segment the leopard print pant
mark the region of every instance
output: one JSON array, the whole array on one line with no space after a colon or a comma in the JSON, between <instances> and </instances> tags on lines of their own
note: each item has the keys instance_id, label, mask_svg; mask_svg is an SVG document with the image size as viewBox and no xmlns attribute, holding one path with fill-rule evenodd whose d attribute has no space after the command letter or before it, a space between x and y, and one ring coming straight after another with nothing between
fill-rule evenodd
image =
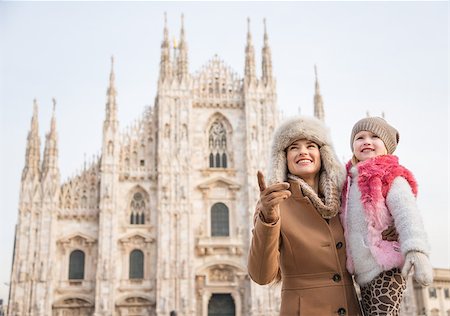
<instances>
[{"instance_id":1,"label":"leopard print pant","mask_svg":"<svg viewBox=\"0 0 450 316\"><path fill-rule=\"evenodd\" d=\"M383 272L373 280L365 286L361 287L362 305L365 316L399 316L400 306L403 294L406 288L406 282L399 269L395 268L391 270Z\"/></svg>"}]
</instances>

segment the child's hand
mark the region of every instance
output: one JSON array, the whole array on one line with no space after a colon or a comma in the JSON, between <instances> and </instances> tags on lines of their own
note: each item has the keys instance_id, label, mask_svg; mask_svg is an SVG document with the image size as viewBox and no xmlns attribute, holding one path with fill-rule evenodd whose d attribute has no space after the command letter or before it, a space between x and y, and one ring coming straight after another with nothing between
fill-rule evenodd
<instances>
[{"instance_id":1,"label":"child's hand","mask_svg":"<svg viewBox=\"0 0 450 316\"><path fill-rule=\"evenodd\" d=\"M410 270L414 265L414 276L415 280L423 286L429 285L433 280L433 273L431 264L427 255L417 251L411 251L406 254L405 263L402 270L402 274L406 279Z\"/></svg>"},{"instance_id":2,"label":"child's hand","mask_svg":"<svg viewBox=\"0 0 450 316\"><path fill-rule=\"evenodd\" d=\"M277 221L280 217L279 212L279 203L291 196L291 193L288 189L290 184L285 182L281 183L277 183L266 187L264 177L261 171L258 171L257 175L260 192L260 199L258 203L260 207L263 219L267 223L273 223Z\"/></svg>"}]
</instances>

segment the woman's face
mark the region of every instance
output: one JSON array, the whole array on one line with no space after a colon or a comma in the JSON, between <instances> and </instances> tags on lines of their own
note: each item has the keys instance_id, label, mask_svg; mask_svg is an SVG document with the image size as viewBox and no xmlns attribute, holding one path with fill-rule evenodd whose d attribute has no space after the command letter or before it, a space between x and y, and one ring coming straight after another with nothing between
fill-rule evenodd
<instances>
[{"instance_id":1,"label":"woman's face","mask_svg":"<svg viewBox=\"0 0 450 316\"><path fill-rule=\"evenodd\" d=\"M291 144L286 150L287 165L290 173L299 177L305 180L309 178L314 178L319 172L321 168L321 159L320 155L319 146L315 143L311 141L304 139L300 139Z\"/></svg>"}]
</instances>

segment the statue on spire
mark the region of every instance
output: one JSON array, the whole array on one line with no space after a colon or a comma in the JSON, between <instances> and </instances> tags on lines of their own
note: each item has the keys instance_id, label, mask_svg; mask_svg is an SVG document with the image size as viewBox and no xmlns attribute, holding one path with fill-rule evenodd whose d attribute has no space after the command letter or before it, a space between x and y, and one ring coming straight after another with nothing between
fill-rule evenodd
<instances>
[{"instance_id":1,"label":"statue on spire","mask_svg":"<svg viewBox=\"0 0 450 316\"><path fill-rule=\"evenodd\" d=\"M160 70L159 83L161 83L165 81L170 78L171 78L172 72L172 67L170 59L170 46L168 30L167 25L167 14L168 13L164 12L164 21L163 40L161 44Z\"/></svg>"},{"instance_id":2,"label":"statue on spire","mask_svg":"<svg viewBox=\"0 0 450 316\"><path fill-rule=\"evenodd\" d=\"M106 112L104 123L104 130L110 126L114 126L113 127L117 125L117 109L116 98L117 92L115 86L114 60L114 56L112 54L111 59L111 67L109 79L109 85L107 89L107 93Z\"/></svg>"},{"instance_id":3,"label":"statue on spire","mask_svg":"<svg viewBox=\"0 0 450 316\"><path fill-rule=\"evenodd\" d=\"M180 82L187 79L188 75L188 59L187 44L185 40L184 21L184 14L182 14L181 16L181 20L180 41L178 46L177 67L177 75L178 79Z\"/></svg>"},{"instance_id":4,"label":"statue on spire","mask_svg":"<svg viewBox=\"0 0 450 316\"><path fill-rule=\"evenodd\" d=\"M323 100L320 92L320 88L318 78L317 67L318 66L314 65L315 79L315 84L314 105L314 116L323 121L325 121L325 115L324 111Z\"/></svg>"},{"instance_id":5,"label":"statue on spire","mask_svg":"<svg viewBox=\"0 0 450 316\"><path fill-rule=\"evenodd\" d=\"M272 74L272 65L271 50L268 41L268 36L267 31L266 20L264 17L263 21L264 27L264 45L262 51L262 80L265 85L269 84L273 81Z\"/></svg>"},{"instance_id":6,"label":"statue on spire","mask_svg":"<svg viewBox=\"0 0 450 316\"><path fill-rule=\"evenodd\" d=\"M245 72L244 70L245 76L244 80L246 84L247 85L248 85L252 82L256 82L255 56L254 49L252 41L252 36L250 30L250 18L247 18L248 29L247 36L247 43L245 51L246 54L245 59Z\"/></svg>"},{"instance_id":7,"label":"statue on spire","mask_svg":"<svg viewBox=\"0 0 450 316\"><path fill-rule=\"evenodd\" d=\"M55 115L56 109L56 99L52 97L53 110L49 132L46 135L46 140L45 144L43 161L42 166L42 180L49 179L57 180L58 185L59 183L59 178L58 155L58 150L56 126L56 119Z\"/></svg>"},{"instance_id":8,"label":"statue on spire","mask_svg":"<svg viewBox=\"0 0 450 316\"><path fill-rule=\"evenodd\" d=\"M40 142L38 120L38 104L36 98L33 101L33 112L30 129L27 139L27 145L25 159L25 164L22 175L22 181L26 178L32 179L36 177L40 178Z\"/></svg>"}]
</instances>

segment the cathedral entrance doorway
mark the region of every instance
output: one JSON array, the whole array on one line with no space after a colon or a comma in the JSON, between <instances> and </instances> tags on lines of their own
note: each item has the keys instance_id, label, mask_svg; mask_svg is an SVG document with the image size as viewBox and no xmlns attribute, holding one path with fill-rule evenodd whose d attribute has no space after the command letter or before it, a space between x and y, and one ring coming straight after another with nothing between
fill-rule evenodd
<instances>
[{"instance_id":1,"label":"cathedral entrance doorway","mask_svg":"<svg viewBox=\"0 0 450 316\"><path fill-rule=\"evenodd\" d=\"M200 268L196 276L196 286L197 306L196 315L203 316L239 316L248 315L247 305L242 303L247 301L246 288L248 280L247 274L243 267L226 263L217 263Z\"/></svg>"},{"instance_id":2,"label":"cathedral entrance doorway","mask_svg":"<svg viewBox=\"0 0 450 316\"><path fill-rule=\"evenodd\" d=\"M208 316L235 316L235 305L234 300L230 294L225 293L217 293L212 295L209 301L208 306Z\"/></svg>"}]
</instances>

